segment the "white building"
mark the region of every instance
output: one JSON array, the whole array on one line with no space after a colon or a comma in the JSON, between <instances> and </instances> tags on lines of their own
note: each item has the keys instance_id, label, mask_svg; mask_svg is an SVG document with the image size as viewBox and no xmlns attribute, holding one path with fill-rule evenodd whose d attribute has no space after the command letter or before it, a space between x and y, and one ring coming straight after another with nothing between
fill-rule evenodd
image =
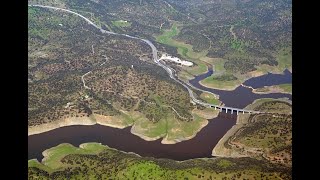
<instances>
[{"instance_id":1,"label":"white building","mask_svg":"<svg viewBox=\"0 0 320 180\"><path fill-rule=\"evenodd\" d=\"M172 61L179 64L186 66L191 66L194 64L191 62L182 60L177 57L174 57L166 54L162 54L161 58L158 60L167 60Z\"/></svg>"}]
</instances>

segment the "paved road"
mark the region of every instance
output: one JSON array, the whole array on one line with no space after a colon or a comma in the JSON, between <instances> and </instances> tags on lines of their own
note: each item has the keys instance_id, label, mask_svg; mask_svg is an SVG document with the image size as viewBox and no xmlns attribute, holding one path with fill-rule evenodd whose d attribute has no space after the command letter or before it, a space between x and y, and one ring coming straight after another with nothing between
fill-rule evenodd
<instances>
[{"instance_id":1,"label":"paved road","mask_svg":"<svg viewBox=\"0 0 320 180\"><path fill-rule=\"evenodd\" d=\"M112 31L107 31L98 26L90 20L82 15L73 11L67 9L49 6L41 5L29 5L27 6L34 7L38 7L45 8L67 12L78 16L82 18L86 21L91 25L98 29L103 33L117 35L128 37L128 38L140 40L146 43L151 47L153 56L153 61L164 69L166 70L170 77L170 78L174 80L183 86L187 89L191 99L193 102L204 106L217 108L218 109L228 109L232 111L239 111L249 113L263 113L261 112L242 109L230 107L216 105L203 102L195 98L193 92L190 88L190 87L198 90L212 94L211 92L205 91L198 88L196 88L189 83L186 83L176 78L174 74L174 70L171 68L167 66L160 61L159 61L157 48L156 48L152 42L146 39L135 37L126 34L122 34L111 32Z\"/></svg>"}]
</instances>

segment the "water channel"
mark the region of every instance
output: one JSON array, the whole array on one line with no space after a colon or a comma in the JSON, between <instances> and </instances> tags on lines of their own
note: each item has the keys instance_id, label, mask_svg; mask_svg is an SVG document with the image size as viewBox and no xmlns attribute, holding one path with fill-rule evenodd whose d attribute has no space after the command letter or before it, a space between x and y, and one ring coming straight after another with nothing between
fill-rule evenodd
<instances>
[{"instance_id":1,"label":"water channel","mask_svg":"<svg viewBox=\"0 0 320 180\"><path fill-rule=\"evenodd\" d=\"M162 158L167 158L177 160L185 160L194 158L211 157L211 152L214 147L223 136L236 122L236 114L231 115L230 113L221 112L218 117L209 120L209 124L205 127L192 139L171 145L167 145L161 144L161 139L154 141L146 141L135 135L130 132L131 127L120 129L100 125L86 126L72 126L60 128L43 133L29 136L28 139L28 159L36 158L39 160L43 159L42 152L47 149L62 143L69 143L77 146L80 144L87 142L99 142L110 147L127 152L133 152L143 156ZM252 93L250 88L246 88L241 86L232 91L217 90L204 87L199 84L199 81L211 75L213 70L209 70L207 73L198 76L194 79L190 81L191 84L201 89L207 90L219 95L221 100L226 106L242 108L251 103L256 99L263 98L280 98L285 97L291 99L291 95L278 93L266 94L256 94ZM249 85L255 88L273 84L286 83L291 83L291 73L286 72L280 75L273 74L269 74L247 80L244 84Z\"/></svg>"}]
</instances>

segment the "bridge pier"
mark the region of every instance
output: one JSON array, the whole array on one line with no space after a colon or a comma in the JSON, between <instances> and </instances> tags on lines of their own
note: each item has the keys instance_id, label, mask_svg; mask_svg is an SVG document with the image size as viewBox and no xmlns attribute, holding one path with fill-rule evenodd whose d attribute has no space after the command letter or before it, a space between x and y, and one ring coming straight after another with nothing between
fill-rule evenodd
<instances>
[{"instance_id":1,"label":"bridge pier","mask_svg":"<svg viewBox=\"0 0 320 180\"><path fill-rule=\"evenodd\" d=\"M225 109L225 110L227 114L228 108Z\"/></svg>"},{"instance_id":2,"label":"bridge pier","mask_svg":"<svg viewBox=\"0 0 320 180\"><path fill-rule=\"evenodd\" d=\"M215 105L214 107L215 111L217 107Z\"/></svg>"},{"instance_id":3,"label":"bridge pier","mask_svg":"<svg viewBox=\"0 0 320 180\"><path fill-rule=\"evenodd\" d=\"M231 114L233 114L233 109L231 109Z\"/></svg>"},{"instance_id":4,"label":"bridge pier","mask_svg":"<svg viewBox=\"0 0 320 180\"><path fill-rule=\"evenodd\" d=\"M244 110L242 112L244 115Z\"/></svg>"},{"instance_id":5,"label":"bridge pier","mask_svg":"<svg viewBox=\"0 0 320 180\"><path fill-rule=\"evenodd\" d=\"M222 108L220 106L220 112L222 112Z\"/></svg>"},{"instance_id":6,"label":"bridge pier","mask_svg":"<svg viewBox=\"0 0 320 180\"><path fill-rule=\"evenodd\" d=\"M239 112L239 111L237 110L236 112L238 116Z\"/></svg>"}]
</instances>

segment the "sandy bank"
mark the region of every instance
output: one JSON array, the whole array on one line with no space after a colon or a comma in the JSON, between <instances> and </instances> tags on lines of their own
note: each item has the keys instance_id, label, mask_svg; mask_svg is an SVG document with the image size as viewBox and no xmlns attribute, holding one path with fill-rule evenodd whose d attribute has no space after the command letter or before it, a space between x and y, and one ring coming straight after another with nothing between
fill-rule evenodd
<instances>
[{"instance_id":1,"label":"sandy bank","mask_svg":"<svg viewBox=\"0 0 320 180\"><path fill-rule=\"evenodd\" d=\"M42 152L43 157L44 157L41 161L41 163L45 164L43 165L48 165L44 162L48 161L46 160L49 159L52 154L52 150L53 152L57 147L62 146L68 144L66 145L74 146L68 143L63 143L61 144L60 144L54 147L49 148Z\"/></svg>"},{"instance_id":2,"label":"sandy bank","mask_svg":"<svg viewBox=\"0 0 320 180\"><path fill-rule=\"evenodd\" d=\"M130 131L131 133L141 138L146 141L154 141L159 139L163 137L165 134L154 137L149 137L141 133L136 126L133 125Z\"/></svg>"},{"instance_id":3,"label":"sandy bank","mask_svg":"<svg viewBox=\"0 0 320 180\"><path fill-rule=\"evenodd\" d=\"M96 124L96 122L92 116L90 117L72 117L64 119L58 120L51 122L35 126L29 127L28 130L28 136L45 132L62 127L70 126L75 125L92 125Z\"/></svg>"},{"instance_id":4,"label":"sandy bank","mask_svg":"<svg viewBox=\"0 0 320 180\"><path fill-rule=\"evenodd\" d=\"M69 117L71 118L62 119L47 123L35 126L29 127L28 130L28 136L42 133L56 129L62 127L77 125L93 125L98 124L115 128L123 129L124 128L128 126L120 122L122 121L117 121L114 117L95 114L88 117Z\"/></svg>"},{"instance_id":5,"label":"sandy bank","mask_svg":"<svg viewBox=\"0 0 320 180\"><path fill-rule=\"evenodd\" d=\"M252 78L254 78L262 76L268 74L268 72L264 72L257 70L258 71L253 71L248 73L239 79L240 82L232 86L228 86L218 87L207 85L202 82L204 80L199 81L199 85L200 84L205 87L214 89L228 91L232 91L234 90L241 85L244 87L252 89L254 89L250 86L243 85L244 82ZM274 71L270 73L277 74L283 74L283 72ZM210 75L209 77L211 77Z\"/></svg>"},{"instance_id":6,"label":"sandy bank","mask_svg":"<svg viewBox=\"0 0 320 180\"><path fill-rule=\"evenodd\" d=\"M111 127L116 128L122 129L126 127L128 127L128 125L127 125L120 120L116 117L111 116L107 116L96 114L94 116L97 123L98 124Z\"/></svg>"},{"instance_id":7,"label":"sandy bank","mask_svg":"<svg viewBox=\"0 0 320 180\"><path fill-rule=\"evenodd\" d=\"M202 79L200 82L199 80L199 84L202 86L207 88L220 90L227 91L232 91L236 89L236 88L240 86L241 83L237 84L233 86L216 87L204 84L203 84L202 80L203 81Z\"/></svg>"},{"instance_id":8,"label":"sandy bank","mask_svg":"<svg viewBox=\"0 0 320 180\"><path fill-rule=\"evenodd\" d=\"M254 90L254 88L253 87L242 84L240 85L243 87L248 88L252 90Z\"/></svg>"},{"instance_id":9,"label":"sandy bank","mask_svg":"<svg viewBox=\"0 0 320 180\"><path fill-rule=\"evenodd\" d=\"M255 89L252 90L253 93L258 94L265 94L276 93L291 94L292 96L292 92L288 92L276 86L264 86L264 88L267 88L266 91L258 91L259 88Z\"/></svg>"},{"instance_id":10,"label":"sandy bank","mask_svg":"<svg viewBox=\"0 0 320 180\"><path fill-rule=\"evenodd\" d=\"M231 149L226 148L224 144L228 142L227 141L244 125L240 124L236 124L222 137L212 151L212 156L225 157L247 157L238 153L238 152Z\"/></svg>"},{"instance_id":11,"label":"sandy bank","mask_svg":"<svg viewBox=\"0 0 320 180\"><path fill-rule=\"evenodd\" d=\"M203 84L202 80L198 82L200 83L199 84L203 86L211 89L222 90L227 91L231 91L235 90L238 86L240 86L241 83L237 84L233 86L218 87L211 86Z\"/></svg>"},{"instance_id":12,"label":"sandy bank","mask_svg":"<svg viewBox=\"0 0 320 180\"><path fill-rule=\"evenodd\" d=\"M219 110L215 110L211 108L207 108L204 110L195 109L191 112L195 114L196 114L201 117L205 119L211 119L216 118L219 114ZM222 105L222 103L219 104Z\"/></svg>"},{"instance_id":13,"label":"sandy bank","mask_svg":"<svg viewBox=\"0 0 320 180\"><path fill-rule=\"evenodd\" d=\"M282 89L278 87L276 86L278 85L268 86L264 86L264 88L269 88L265 90L267 91L259 91L257 90L261 88L256 88L256 89L250 86L249 86L242 84L240 85L246 88L248 88L252 90L252 93L259 94L263 94L278 93L288 94L292 94L292 92L287 92Z\"/></svg>"},{"instance_id":14,"label":"sandy bank","mask_svg":"<svg viewBox=\"0 0 320 180\"><path fill-rule=\"evenodd\" d=\"M183 141L191 139L196 136L196 135L202 128L208 124L208 121L204 121L200 126L198 130L192 135L187 137L174 139L175 140L169 140L165 133L155 137L150 137L146 136L143 132L140 132L134 124L126 125L121 121L114 117L112 117L100 115L95 114L93 117L93 115L89 117L75 117L69 118L62 120L57 120L52 122L31 127L28 128L28 136L42 133L56 129L62 127L70 126L75 125L92 125L99 124L105 126L122 129L129 126L132 126L131 130L131 133L147 141L154 141L161 138L166 137L160 142L163 144L174 144ZM47 150L44 155L44 158L46 154L47 156Z\"/></svg>"}]
</instances>

